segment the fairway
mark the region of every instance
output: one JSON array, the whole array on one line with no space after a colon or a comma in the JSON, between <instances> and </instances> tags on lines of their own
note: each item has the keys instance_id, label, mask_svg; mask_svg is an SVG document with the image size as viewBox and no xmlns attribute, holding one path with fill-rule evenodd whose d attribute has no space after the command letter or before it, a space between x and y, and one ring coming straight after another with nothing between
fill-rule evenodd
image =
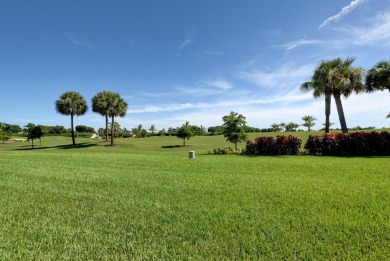
<instances>
[{"instance_id":1,"label":"fairway","mask_svg":"<svg viewBox=\"0 0 390 261\"><path fill-rule=\"evenodd\" d=\"M363 158L297 156L255 157L232 155L206 155L209 149L233 146L224 140L223 136L192 137L188 147L162 148L166 146L182 145L182 141L174 137L154 137L142 139L115 139L117 146L110 147L103 141L88 139L77 139L78 146L72 147L70 138L60 137L47 137L32 151L28 142L0 145L0 260L21 259L115 260L120 259L150 260L157 259L170 260L305 259L389 260L390 256L390 157ZM188 159L189 150L196 150L196 159ZM250 139L260 135L251 133Z\"/></svg>"}]
</instances>

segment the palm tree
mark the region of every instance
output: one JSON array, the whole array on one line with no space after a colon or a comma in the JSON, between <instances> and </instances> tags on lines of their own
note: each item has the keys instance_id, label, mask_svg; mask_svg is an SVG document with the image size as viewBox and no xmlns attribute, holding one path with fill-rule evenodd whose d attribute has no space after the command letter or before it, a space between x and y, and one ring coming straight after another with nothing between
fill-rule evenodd
<instances>
[{"instance_id":1,"label":"palm tree","mask_svg":"<svg viewBox=\"0 0 390 261\"><path fill-rule=\"evenodd\" d=\"M348 97L353 92L359 93L364 90L364 86L361 81L363 69L359 67L352 67L352 63L354 62L355 58L348 58L344 60L337 58L336 59L323 61L317 66L310 82L306 82L301 85L301 90L306 92L313 91L313 95L316 99L325 95L325 114L326 118L325 125L325 132L329 133L329 120L331 104L331 96L333 96L335 100L341 127L343 133L347 133L348 131L341 100L341 96Z\"/></svg>"},{"instance_id":2,"label":"palm tree","mask_svg":"<svg viewBox=\"0 0 390 261\"><path fill-rule=\"evenodd\" d=\"M128 105L121 96L117 93L111 92L107 92L107 108L106 112L108 116L112 118L111 126L115 126L114 118L120 116L120 117L124 117L125 116L127 112L127 107ZM115 145L114 144L114 128L111 128L111 146Z\"/></svg>"},{"instance_id":3,"label":"palm tree","mask_svg":"<svg viewBox=\"0 0 390 261\"><path fill-rule=\"evenodd\" d=\"M154 133L156 130L156 128L154 124L152 124L149 129L152 133L153 136L154 134Z\"/></svg>"},{"instance_id":4,"label":"palm tree","mask_svg":"<svg viewBox=\"0 0 390 261\"><path fill-rule=\"evenodd\" d=\"M279 124L280 127L282 132L286 131L285 130L285 128L287 124L284 122L283 122Z\"/></svg>"},{"instance_id":5,"label":"palm tree","mask_svg":"<svg viewBox=\"0 0 390 261\"><path fill-rule=\"evenodd\" d=\"M278 125L280 124L275 123L274 122L271 126L273 132L279 132L283 129Z\"/></svg>"},{"instance_id":6,"label":"palm tree","mask_svg":"<svg viewBox=\"0 0 390 261\"><path fill-rule=\"evenodd\" d=\"M77 116L84 115L88 109L87 103L86 102L84 98L77 92L73 91L69 91L62 94L59 99L55 103L55 107L57 112L64 115L70 115L71 117L71 128L72 140L72 144L75 145L75 137L74 133L73 120L75 114Z\"/></svg>"},{"instance_id":7,"label":"palm tree","mask_svg":"<svg viewBox=\"0 0 390 261\"><path fill-rule=\"evenodd\" d=\"M92 111L98 113L103 116L105 116L105 131L106 141L108 141L108 116L107 112L108 108L108 103L107 98L110 92L108 91L102 91L98 93L92 98Z\"/></svg>"},{"instance_id":8,"label":"palm tree","mask_svg":"<svg viewBox=\"0 0 390 261\"><path fill-rule=\"evenodd\" d=\"M390 60L388 61L381 61L379 62L375 65L367 72L365 84L366 84L366 89L368 92L372 92L377 90L381 90L382 91L386 89L390 91Z\"/></svg>"},{"instance_id":9,"label":"palm tree","mask_svg":"<svg viewBox=\"0 0 390 261\"><path fill-rule=\"evenodd\" d=\"M388 61L381 61L379 62L375 65L367 72L365 84L366 86L366 91L369 92L380 90L382 91L387 89L390 93L390 60ZM390 118L390 112L387 116L387 118Z\"/></svg>"},{"instance_id":10,"label":"palm tree","mask_svg":"<svg viewBox=\"0 0 390 261\"><path fill-rule=\"evenodd\" d=\"M305 123L301 125L304 126L308 128L308 131L311 131L311 126L312 128L315 124L314 121L317 120L317 119L312 116L308 115L305 116L301 118L304 122Z\"/></svg>"}]
</instances>

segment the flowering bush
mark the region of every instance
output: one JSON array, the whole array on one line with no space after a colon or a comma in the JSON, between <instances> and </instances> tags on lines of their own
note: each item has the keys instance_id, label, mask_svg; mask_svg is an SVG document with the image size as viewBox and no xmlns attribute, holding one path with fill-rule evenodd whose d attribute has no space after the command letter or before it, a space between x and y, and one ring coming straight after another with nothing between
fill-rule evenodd
<instances>
[{"instance_id":1,"label":"flowering bush","mask_svg":"<svg viewBox=\"0 0 390 261\"><path fill-rule=\"evenodd\" d=\"M237 154L243 154L244 152L244 150L240 148L236 149L232 148L228 147L230 148L217 148L209 150L208 153L210 155L220 155Z\"/></svg>"},{"instance_id":2,"label":"flowering bush","mask_svg":"<svg viewBox=\"0 0 390 261\"><path fill-rule=\"evenodd\" d=\"M310 136L304 147L312 155L346 156L386 156L390 155L390 132L376 132L357 132L348 134L346 133L334 133L330 134L326 133L320 136L318 135Z\"/></svg>"},{"instance_id":3,"label":"flowering bush","mask_svg":"<svg viewBox=\"0 0 390 261\"><path fill-rule=\"evenodd\" d=\"M254 142L252 141L247 141L245 152L248 155L297 155L301 146L301 140L296 137L290 135L287 137L282 135L275 137L260 137L256 138Z\"/></svg>"}]
</instances>

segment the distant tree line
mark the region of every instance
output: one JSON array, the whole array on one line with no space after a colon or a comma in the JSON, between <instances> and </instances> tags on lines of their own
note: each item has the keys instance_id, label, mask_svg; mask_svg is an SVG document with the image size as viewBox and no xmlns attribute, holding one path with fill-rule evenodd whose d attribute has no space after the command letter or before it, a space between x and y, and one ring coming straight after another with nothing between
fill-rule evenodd
<instances>
[{"instance_id":1,"label":"distant tree line","mask_svg":"<svg viewBox=\"0 0 390 261\"><path fill-rule=\"evenodd\" d=\"M332 124L329 119L330 115L331 98L334 98L343 134L348 132L341 97L348 97L353 93L384 91L390 91L390 60L380 61L369 69L365 75L365 83L362 79L364 74L363 68L352 66L354 58L341 59L337 58L330 60L322 60L315 69L310 81L301 84L301 90L305 92L312 92L315 98L325 97L325 121L323 130L328 133ZM287 123L274 123L270 127L262 129L246 126L245 117L234 112L223 117L224 124L220 126L210 126L206 131L205 127L191 125L187 122L178 128L171 127L167 129L157 130L153 123L147 131L141 124L129 131L120 127L114 117L125 117L127 110L127 104L119 94L111 91L101 91L92 98L92 110L105 117L105 127L98 130L99 135L104 136L107 142L111 136L111 145L114 145L114 137L145 137L157 135L175 136L188 138L195 135L223 135L232 141L234 136L226 136L230 131L226 120L231 119L235 122L241 119L243 124L238 128L240 133L261 132L289 132L300 131L299 126L305 126L309 132L315 124L315 117L308 115L302 117L303 124L291 122ZM71 135L73 145L75 145L75 134L80 133L92 133L96 130L91 127L80 125L76 126L76 132L73 123L74 116L84 115L88 109L87 101L77 92L71 91L62 94L59 99L55 101L55 108L57 112L71 117L71 128L67 129L62 126L34 126L40 129L40 137L47 135ZM33 139L38 135L31 135L31 129L32 123L27 124L24 128L14 124L0 123L0 141L5 142L13 135L23 135ZM357 127L351 129L359 130L370 129L375 127ZM390 113L385 117L390 118Z\"/></svg>"}]
</instances>

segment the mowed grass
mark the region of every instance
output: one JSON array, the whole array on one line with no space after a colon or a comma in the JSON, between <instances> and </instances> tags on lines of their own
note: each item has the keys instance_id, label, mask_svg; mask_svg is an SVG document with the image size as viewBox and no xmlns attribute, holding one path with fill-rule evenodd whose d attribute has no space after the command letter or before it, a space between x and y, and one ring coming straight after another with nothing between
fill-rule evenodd
<instances>
[{"instance_id":1,"label":"mowed grass","mask_svg":"<svg viewBox=\"0 0 390 261\"><path fill-rule=\"evenodd\" d=\"M28 143L0 145L0 259L47 259L51 260L66 259L112 260L119 259L151 260L156 259L232 260L243 259L344 259L389 260L390 253L390 157L348 158L300 156L258 157L236 156L212 156L206 154L207 150L217 147L221 148L231 146L222 136L212 137L193 137L186 148L162 148L162 146L180 145L182 141L174 137L157 137L142 139L116 139L116 147L109 147L105 142L88 139L78 139L79 146L68 146L71 138L57 137L43 138L41 145L32 151ZM188 159L188 150L196 150L196 160Z\"/></svg>"}]
</instances>

